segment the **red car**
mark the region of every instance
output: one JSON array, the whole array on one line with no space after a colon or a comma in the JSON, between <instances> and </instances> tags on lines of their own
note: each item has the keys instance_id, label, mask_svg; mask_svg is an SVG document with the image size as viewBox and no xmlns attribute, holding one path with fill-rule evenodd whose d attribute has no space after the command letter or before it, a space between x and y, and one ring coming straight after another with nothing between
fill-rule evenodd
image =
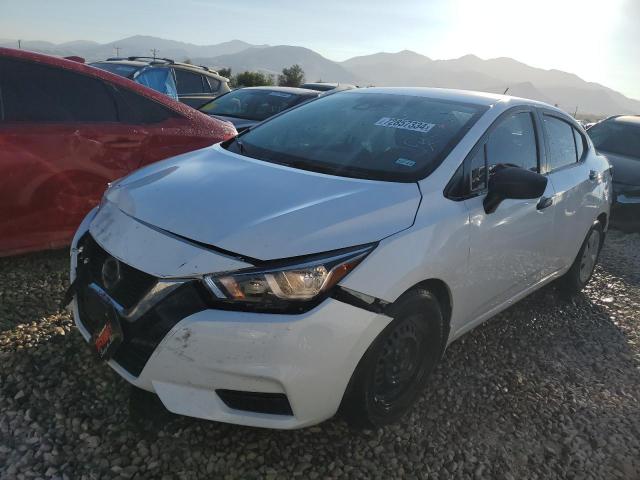
<instances>
[{"instance_id":1,"label":"red car","mask_svg":"<svg viewBox=\"0 0 640 480\"><path fill-rule=\"evenodd\" d=\"M67 246L85 214L99 201L107 183L149 163L214 144L236 135L236 130L231 124L216 120L170 98L125 78L74 61L18 50L0 48L0 256Z\"/></svg>"}]
</instances>

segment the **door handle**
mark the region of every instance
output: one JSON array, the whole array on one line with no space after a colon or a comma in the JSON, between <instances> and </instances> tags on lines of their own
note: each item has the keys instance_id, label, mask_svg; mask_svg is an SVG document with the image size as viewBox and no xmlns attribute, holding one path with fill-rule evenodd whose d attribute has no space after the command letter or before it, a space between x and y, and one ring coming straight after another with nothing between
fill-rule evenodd
<instances>
[{"instance_id":1,"label":"door handle","mask_svg":"<svg viewBox=\"0 0 640 480\"><path fill-rule=\"evenodd\" d=\"M549 197L543 196L540 200L537 205L537 210L541 210L545 209L549 207L553 204L553 197Z\"/></svg>"}]
</instances>

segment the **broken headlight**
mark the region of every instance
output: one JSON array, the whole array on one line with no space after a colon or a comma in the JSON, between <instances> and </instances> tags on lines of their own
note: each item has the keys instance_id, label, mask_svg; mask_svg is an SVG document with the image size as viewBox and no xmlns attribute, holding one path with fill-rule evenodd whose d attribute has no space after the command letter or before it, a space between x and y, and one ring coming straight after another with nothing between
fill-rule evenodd
<instances>
[{"instance_id":1,"label":"broken headlight","mask_svg":"<svg viewBox=\"0 0 640 480\"><path fill-rule=\"evenodd\" d=\"M215 304L234 308L267 311L281 311L286 310L301 311L312 307L326 297L331 289L363 260L373 249L376 245L369 245L356 248L336 251L325 254L306 257L302 260L290 262L268 262L268 266L204 276L203 281L213 298Z\"/></svg>"}]
</instances>

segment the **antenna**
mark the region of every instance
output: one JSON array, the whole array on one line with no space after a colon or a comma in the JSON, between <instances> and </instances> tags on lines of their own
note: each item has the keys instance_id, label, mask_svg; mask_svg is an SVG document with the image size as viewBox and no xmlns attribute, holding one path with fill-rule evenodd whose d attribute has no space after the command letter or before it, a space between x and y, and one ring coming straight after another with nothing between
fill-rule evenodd
<instances>
[{"instance_id":1,"label":"antenna","mask_svg":"<svg viewBox=\"0 0 640 480\"><path fill-rule=\"evenodd\" d=\"M151 54L152 52L153 58L155 61L158 51L156 48L154 48L150 50Z\"/></svg>"},{"instance_id":2,"label":"antenna","mask_svg":"<svg viewBox=\"0 0 640 480\"><path fill-rule=\"evenodd\" d=\"M578 111L578 107L577 105L573 116L575 118L576 118Z\"/></svg>"},{"instance_id":3,"label":"antenna","mask_svg":"<svg viewBox=\"0 0 640 480\"><path fill-rule=\"evenodd\" d=\"M503 95L506 95L510 88L511 87L507 87L503 93Z\"/></svg>"}]
</instances>

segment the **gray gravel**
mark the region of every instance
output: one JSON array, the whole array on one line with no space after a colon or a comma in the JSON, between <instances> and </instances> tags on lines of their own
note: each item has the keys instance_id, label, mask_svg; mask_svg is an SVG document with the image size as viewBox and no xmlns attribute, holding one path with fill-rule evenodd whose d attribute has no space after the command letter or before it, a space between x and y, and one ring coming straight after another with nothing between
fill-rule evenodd
<instances>
[{"instance_id":1,"label":"gray gravel","mask_svg":"<svg viewBox=\"0 0 640 480\"><path fill-rule=\"evenodd\" d=\"M551 286L541 290L452 345L415 410L400 424L377 431L354 432L338 419L302 431L284 432L239 427L179 417L146 406L142 417L140 401L130 405L130 387L106 366L94 361L67 313L55 312L67 279L67 252L55 252L0 260L0 479L196 478L380 478L541 479L564 478L640 479L640 234L625 235L615 231L610 234L596 275L585 293L570 301L563 300Z\"/></svg>"}]
</instances>

